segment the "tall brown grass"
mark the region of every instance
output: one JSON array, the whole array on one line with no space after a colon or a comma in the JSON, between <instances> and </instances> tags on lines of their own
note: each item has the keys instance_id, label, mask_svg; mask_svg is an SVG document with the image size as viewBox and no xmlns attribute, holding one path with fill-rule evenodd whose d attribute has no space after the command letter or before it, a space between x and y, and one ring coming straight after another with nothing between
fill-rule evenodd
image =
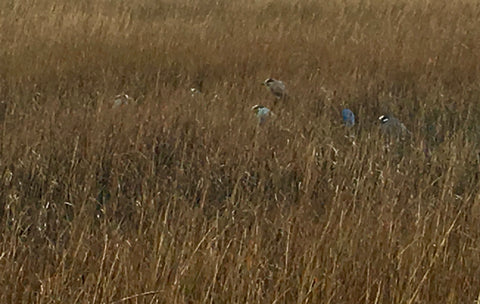
<instances>
[{"instance_id":1,"label":"tall brown grass","mask_svg":"<svg viewBox=\"0 0 480 304\"><path fill-rule=\"evenodd\" d=\"M0 303L473 303L480 301L479 98L480 5L475 1L378 0L292 1L279 0L199 1L28 0L0 2L0 99L4 101L0 115L0 232ZM386 141L379 132L377 116L388 113L402 120L412 133L410 139ZM260 84L267 76L283 80L288 88L289 100L273 106L274 98ZM250 108L255 104L270 106L277 116L260 128ZM342 128L340 112L345 106L356 112L358 124L352 129ZM114 95L126 93L135 99L127 105L112 109ZM192 97L190 87L195 87L203 93Z\"/></svg>"}]
</instances>

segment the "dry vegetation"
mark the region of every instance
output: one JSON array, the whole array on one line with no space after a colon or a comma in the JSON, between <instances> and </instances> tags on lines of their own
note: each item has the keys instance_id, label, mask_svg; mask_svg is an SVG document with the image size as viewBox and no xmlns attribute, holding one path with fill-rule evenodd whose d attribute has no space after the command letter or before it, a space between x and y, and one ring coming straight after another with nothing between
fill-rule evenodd
<instances>
[{"instance_id":1,"label":"dry vegetation","mask_svg":"<svg viewBox=\"0 0 480 304\"><path fill-rule=\"evenodd\" d=\"M352 0L317 1L109 0L10 0L0 2L0 114L0 247L0 303L473 303L480 300L480 234L479 153L480 128L479 87L480 6L476 1ZM394 113L412 132L411 139L385 144L375 118L384 113ZM274 107L272 95L259 85L267 76L281 79L288 85L290 100ZM278 114L275 120L259 128L250 107L255 104L270 106ZM357 115L359 123L350 131L341 126L340 110L349 106ZM112 109L113 97L124 92L136 99L127 105ZM203 93L192 98L189 88L198 87Z\"/></svg>"}]
</instances>

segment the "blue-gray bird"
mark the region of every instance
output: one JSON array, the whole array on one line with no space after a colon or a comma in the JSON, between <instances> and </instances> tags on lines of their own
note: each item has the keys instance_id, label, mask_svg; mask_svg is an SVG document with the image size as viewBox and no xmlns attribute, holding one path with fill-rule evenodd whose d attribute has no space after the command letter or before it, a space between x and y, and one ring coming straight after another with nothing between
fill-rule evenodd
<instances>
[{"instance_id":1,"label":"blue-gray bird","mask_svg":"<svg viewBox=\"0 0 480 304\"><path fill-rule=\"evenodd\" d=\"M400 136L404 136L410 134L410 131L406 128L404 124L394 117L392 116L387 115L383 115L379 117L380 125L380 127L382 131L385 135L391 135L399 137Z\"/></svg>"},{"instance_id":2,"label":"blue-gray bird","mask_svg":"<svg viewBox=\"0 0 480 304\"><path fill-rule=\"evenodd\" d=\"M353 112L349 109L343 109L342 112L343 123L348 127L350 127L354 126L355 122L355 116Z\"/></svg>"},{"instance_id":3,"label":"blue-gray bird","mask_svg":"<svg viewBox=\"0 0 480 304\"><path fill-rule=\"evenodd\" d=\"M255 111L257 117L260 125L262 125L265 123L269 116L270 116L273 114L270 109L267 108L261 105L256 105L252 107L252 110Z\"/></svg>"},{"instance_id":4,"label":"blue-gray bird","mask_svg":"<svg viewBox=\"0 0 480 304\"><path fill-rule=\"evenodd\" d=\"M286 96L285 84L282 81L271 78L267 78L262 84L266 86L269 91L274 95L277 100L282 98Z\"/></svg>"}]
</instances>

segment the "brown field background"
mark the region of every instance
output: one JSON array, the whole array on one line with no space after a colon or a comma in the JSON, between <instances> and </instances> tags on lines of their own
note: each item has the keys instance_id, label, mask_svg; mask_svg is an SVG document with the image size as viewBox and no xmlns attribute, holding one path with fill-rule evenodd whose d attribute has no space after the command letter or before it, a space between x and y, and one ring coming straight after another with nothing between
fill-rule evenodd
<instances>
[{"instance_id":1,"label":"brown field background","mask_svg":"<svg viewBox=\"0 0 480 304\"><path fill-rule=\"evenodd\" d=\"M0 2L0 195L0 303L478 303L480 297L480 198L479 194L480 88L480 5L477 1L367 0L299 1L132 0L10 0ZM408 140L387 142L380 134L377 117L388 112L401 119L412 133ZM272 96L260 83L269 76L285 81L290 99L274 105ZM277 116L260 128L250 108L257 103L271 107ZM340 111L347 106L357 114L357 124L352 130L342 127ZM134 99L127 105L112 109L114 96L125 92ZM199 89L203 93L192 97L190 87Z\"/></svg>"}]
</instances>

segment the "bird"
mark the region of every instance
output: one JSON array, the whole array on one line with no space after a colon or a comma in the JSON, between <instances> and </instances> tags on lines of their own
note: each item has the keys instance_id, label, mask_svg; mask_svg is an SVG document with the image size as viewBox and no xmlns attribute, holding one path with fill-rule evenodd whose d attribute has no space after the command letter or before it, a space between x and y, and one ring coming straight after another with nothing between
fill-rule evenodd
<instances>
[{"instance_id":1,"label":"bird","mask_svg":"<svg viewBox=\"0 0 480 304\"><path fill-rule=\"evenodd\" d=\"M396 137L402 136L402 137L408 134L412 133L407 129L403 123L396 118L392 116L388 115L382 115L378 118L380 122L380 127L382 131L385 135L394 136L398 136Z\"/></svg>"},{"instance_id":2,"label":"bird","mask_svg":"<svg viewBox=\"0 0 480 304\"><path fill-rule=\"evenodd\" d=\"M273 114L271 111L271 110L264 106L260 105L255 105L251 108L254 112L255 111L257 117L260 125L262 125L266 122L267 118Z\"/></svg>"},{"instance_id":3,"label":"bird","mask_svg":"<svg viewBox=\"0 0 480 304\"><path fill-rule=\"evenodd\" d=\"M113 108L116 108L124 105L128 105L132 98L126 94L120 94L116 96L115 97L113 104Z\"/></svg>"},{"instance_id":4,"label":"bird","mask_svg":"<svg viewBox=\"0 0 480 304\"><path fill-rule=\"evenodd\" d=\"M355 125L355 116L353 112L349 109L343 109L341 113L342 114L343 122L347 127L351 127Z\"/></svg>"},{"instance_id":5,"label":"bird","mask_svg":"<svg viewBox=\"0 0 480 304\"><path fill-rule=\"evenodd\" d=\"M277 100L284 98L286 95L285 89L285 85L282 81L271 78L267 78L261 85L265 85L268 90L274 95Z\"/></svg>"},{"instance_id":6,"label":"bird","mask_svg":"<svg viewBox=\"0 0 480 304\"><path fill-rule=\"evenodd\" d=\"M190 92L192 97L194 97L198 95L201 95L202 93L199 89L192 87L191 89L190 87Z\"/></svg>"}]
</instances>

